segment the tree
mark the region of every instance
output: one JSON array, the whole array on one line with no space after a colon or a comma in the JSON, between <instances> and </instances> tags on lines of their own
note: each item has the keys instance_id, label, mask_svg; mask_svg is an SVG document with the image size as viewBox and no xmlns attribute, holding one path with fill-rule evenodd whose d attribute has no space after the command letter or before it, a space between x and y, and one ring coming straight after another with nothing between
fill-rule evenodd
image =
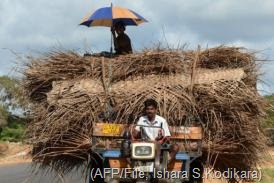
<instances>
[{"instance_id":1,"label":"tree","mask_svg":"<svg viewBox=\"0 0 274 183\"><path fill-rule=\"evenodd\" d=\"M27 103L23 94L23 90L21 89L20 80L6 76L0 76L0 140L9 141L19 141L23 140L24 133L25 127L26 119L23 112L26 109Z\"/></svg>"},{"instance_id":2,"label":"tree","mask_svg":"<svg viewBox=\"0 0 274 183\"><path fill-rule=\"evenodd\" d=\"M7 110L4 106L0 105L0 128L6 125L7 125L8 115L8 114Z\"/></svg>"},{"instance_id":3,"label":"tree","mask_svg":"<svg viewBox=\"0 0 274 183\"><path fill-rule=\"evenodd\" d=\"M271 106L267 111L268 117L264 124L262 125L266 128L274 128L274 94L267 96L266 97L266 98L270 104Z\"/></svg>"},{"instance_id":4,"label":"tree","mask_svg":"<svg viewBox=\"0 0 274 183\"><path fill-rule=\"evenodd\" d=\"M26 104L24 96L22 92L22 91L19 80L15 78L13 78L6 76L0 76L0 127L3 126L7 125L9 116L11 116L13 111L20 109L25 109Z\"/></svg>"},{"instance_id":5,"label":"tree","mask_svg":"<svg viewBox=\"0 0 274 183\"><path fill-rule=\"evenodd\" d=\"M0 76L0 98L1 102L5 105L14 109L17 108L24 108L26 104L22 89L20 84L20 80L15 78L13 78L6 76Z\"/></svg>"}]
</instances>

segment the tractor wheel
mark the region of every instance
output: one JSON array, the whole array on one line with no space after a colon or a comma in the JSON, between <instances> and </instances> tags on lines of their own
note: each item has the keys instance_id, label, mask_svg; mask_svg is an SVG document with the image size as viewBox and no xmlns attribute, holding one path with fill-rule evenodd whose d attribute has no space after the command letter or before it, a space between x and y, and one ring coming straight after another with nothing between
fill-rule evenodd
<instances>
[{"instance_id":1,"label":"tractor wheel","mask_svg":"<svg viewBox=\"0 0 274 183\"><path fill-rule=\"evenodd\" d=\"M203 166L200 160L198 159L196 160L195 161L191 163L190 168L190 178L189 183L203 183ZM198 172L200 176L198 178L196 174L196 176L192 173L192 171L193 173L196 167L197 170L197 168L201 171L195 171L196 172Z\"/></svg>"},{"instance_id":2,"label":"tractor wheel","mask_svg":"<svg viewBox=\"0 0 274 183\"><path fill-rule=\"evenodd\" d=\"M96 171L92 170L95 169L99 170L97 169L99 169L103 176L103 170L104 172L103 165L103 161L99 156L95 158L91 161L90 165L89 182L90 183L105 183L104 181L104 177L99 176L95 176ZM93 180L92 178L93 176Z\"/></svg>"}]
</instances>

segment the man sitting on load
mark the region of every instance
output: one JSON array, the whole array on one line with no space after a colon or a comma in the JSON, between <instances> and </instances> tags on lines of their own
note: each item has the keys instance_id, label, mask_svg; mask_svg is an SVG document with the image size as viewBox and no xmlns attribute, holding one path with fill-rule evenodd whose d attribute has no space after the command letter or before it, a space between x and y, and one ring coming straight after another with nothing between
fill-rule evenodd
<instances>
[{"instance_id":1,"label":"man sitting on load","mask_svg":"<svg viewBox=\"0 0 274 183\"><path fill-rule=\"evenodd\" d=\"M132 48L130 39L126 33L125 32L126 28L122 21L115 23L114 27L111 29L113 36L115 50L117 55L122 54L127 54L132 53ZM117 34L117 36L115 35ZM116 31L116 34L115 33Z\"/></svg>"}]
</instances>

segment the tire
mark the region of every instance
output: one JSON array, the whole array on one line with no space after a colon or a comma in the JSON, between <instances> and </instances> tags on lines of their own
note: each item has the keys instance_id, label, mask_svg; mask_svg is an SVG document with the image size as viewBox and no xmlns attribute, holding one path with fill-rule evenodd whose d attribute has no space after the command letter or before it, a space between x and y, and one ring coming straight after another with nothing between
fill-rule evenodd
<instances>
[{"instance_id":1,"label":"tire","mask_svg":"<svg viewBox=\"0 0 274 183\"><path fill-rule=\"evenodd\" d=\"M99 177L101 176L96 176L96 177L94 175L90 175L92 174L92 169L97 168L99 168L103 175L103 160L98 156L97 158L96 155L94 155L94 160L91 161L89 167L90 165L89 178L89 183L105 183L104 180L104 178ZM93 180L92 181L91 176L95 177ZM93 170L93 174L95 173ZM96 162L95 160L96 158Z\"/></svg>"},{"instance_id":2,"label":"tire","mask_svg":"<svg viewBox=\"0 0 274 183\"><path fill-rule=\"evenodd\" d=\"M203 183L203 180L193 180L191 181L189 182L191 183Z\"/></svg>"},{"instance_id":3,"label":"tire","mask_svg":"<svg viewBox=\"0 0 274 183\"><path fill-rule=\"evenodd\" d=\"M167 169L168 165L168 161L169 153L168 151L164 151L163 154L162 168L165 169Z\"/></svg>"},{"instance_id":4,"label":"tire","mask_svg":"<svg viewBox=\"0 0 274 183\"><path fill-rule=\"evenodd\" d=\"M203 166L200 160L198 159L196 160L195 161L191 163L190 168L190 176L189 183L203 183ZM195 169L197 170L197 167L200 171L195 171L196 172L197 172L201 175L197 178L193 173L194 171Z\"/></svg>"}]
</instances>

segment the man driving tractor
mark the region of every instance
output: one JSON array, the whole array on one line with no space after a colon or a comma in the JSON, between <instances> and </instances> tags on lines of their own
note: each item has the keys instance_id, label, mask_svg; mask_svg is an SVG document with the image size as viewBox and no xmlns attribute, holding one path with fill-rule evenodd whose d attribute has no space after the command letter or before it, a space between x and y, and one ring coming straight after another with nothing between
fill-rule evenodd
<instances>
[{"instance_id":1,"label":"man driving tractor","mask_svg":"<svg viewBox=\"0 0 274 183\"><path fill-rule=\"evenodd\" d=\"M156 101L152 99L149 99L144 102L145 111L145 115L140 117L136 125L151 126L151 128L149 127L143 127L143 131L149 139L153 141L157 141L160 145L161 143L169 141L169 138L171 135L168 125L167 121L162 117L158 115L157 114L158 105ZM174 160L177 152L178 152L179 148L177 144L173 144L170 150L170 154L169 163ZM140 126L136 126L134 130L134 134L133 134L135 138L139 138L140 136L141 131ZM160 127L158 128L152 128L154 127Z\"/></svg>"},{"instance_id":2,"label":"man driving tractor","mask_svg":"<svg viewBox=\"0 0 274 183\"><path fill-rule=\"evenodd\" d=\"M154 183L158 181L164 182L179 183L187 181L198 183L202 182L201 176L197 177L194 176L194 168L198 168L202 176L203 169L199 159L202 155L201 150L202 131L200 127L169 126L166 120L157 114L158 109L158 105L156 101L152 99L149 99L144 102L144 115L139 118L137 123L132 125L124 124L104 123L100 122L93 125L93 134L92 143L95 144L94 152L96 152L96 157L91 164L90 177L92 183L104 182L109 183L129 182L144 183ZM108 174L105 176L98 176L95 170L104 171L104 168L118 169L121 170L130 168L133 171L128 175L124 175L112 176L112 174ZM101 137L110 139L103 146L98 143L102 138ZM172 177L168 175L173 175L173 172L177 172L181 173L180 176ZM180 143L180 152L178 144L170 144L171 138L173 142ZM159 171L162 176L164 177L158 176ZM135 176L140 174L138 173L142 173L142 176ZM132 174L132 172L137 172L137 174ZM175 127L177 131L173 131Z\"/></svg>"}]
</instances>

